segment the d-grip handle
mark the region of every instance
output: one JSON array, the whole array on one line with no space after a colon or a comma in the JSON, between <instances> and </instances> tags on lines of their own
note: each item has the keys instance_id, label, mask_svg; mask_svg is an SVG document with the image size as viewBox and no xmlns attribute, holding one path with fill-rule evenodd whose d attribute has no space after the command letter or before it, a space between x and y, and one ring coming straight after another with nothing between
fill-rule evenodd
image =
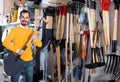
<instances>
[{"instance_id":1,"label":"d-grip handle","mask_svg":"<svg viewBox=\"0 0 120 82\"><path fill-rule=\"evenodd\" d=\"M50 6L46 8L46 16L54 16L55 11L55 7L52 7Z\"/></svg>"},{"instance_id":2,"label":"d-grip handle","mask_svg":"<svg viewBox=\"0 0 120 82\"><path fill-rule=\"evenodd\" d=\"M115 0L113 1L115 5L115 9L119 10L120 0Z\"/></svg>"},{"instance_id":3,"label":"d-grip handle","mask_svg":"<svg viewBox=\"0 0 120 82\"><path fill-rule=\"evenodd\" d=\"M110 4L110 0L100 0L100 3L102 7L102 10L108 11L109 9Z\"/></svg>"}]
</instances>

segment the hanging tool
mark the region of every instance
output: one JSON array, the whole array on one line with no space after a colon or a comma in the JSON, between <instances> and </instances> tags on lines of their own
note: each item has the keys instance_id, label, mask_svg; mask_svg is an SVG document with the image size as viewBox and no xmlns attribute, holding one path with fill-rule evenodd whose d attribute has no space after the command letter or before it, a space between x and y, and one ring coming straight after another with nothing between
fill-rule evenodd
<instances>
[{"instance_id":1,"label":"hanging tool","mask_svg":"<svg viewBox=\"0 0 120 82\"><path fill-rule=\"evenodd\" d=\"M95 0L87 0L87 8L88 14L88 18L89 24L88 22L89 25L90 35L91 49L91 60L89 61L92 61L88 63L90 64L86 64L85 67L88 68L94 68L98 66L97 62L96 61L96 54L95 47L96 47L94 43L94 34L96 26L96 4Z\"/></svg>"},{"instance_id":2,"label":"hanging tool","mask_svg":"<svg viewBox=\"0 0 120 82\"><path fill-rule=\"evenodd\" d=\"M119 16L118 17L119 13L119 9L120 1L118 0L114 0L115 7L114 10L115 8L114 13L115 11L114 16L114 23L113 34L112 47L112 53L111 55L110 53L110 58L112 54L113 57L113 61L114 59L113 65L110 67L115 67L110 69L112 70L109 72L115 73L115 71L118 67L117 68L118 64L117 66L119 60L117 59L119 58L116 53L117 49L117 42L118 28L118 22L119 18L118 20Z\"/></svg>"},{"instance_id":3,"label":"hanging tool","mask_svg":"<svg viewBox=\"0 0 120 82\"><path fill-rule=\"evenodd\" d=\"M101 62L100 58L101 60L101 56L100 56L102 53L100 55L101 49L97 47L97 45L99 41L99 37L98 26L98 22L96 22L96 18L95 13L96 15L96 9L95 11L96 7L96 2L93 0L89 0L91 1L87 1L87 6L88 14L88 18L89 24L90 34L91 48L91 62L90 62L84 66L87 68L88 68L92 69L90 68L100 67L104 65L103 62Z\"/></svg>"},{"instance_id":4,"label":"hanging tool","mask_svg":"<svg viewBox=\"0 0 120 82\"><path fill-rule=\"evenodd\" d=\"M112 53L107 56L113 58L113 63L111 63L110 71L108 72L113 73L113 77L111 78L115 77L113 78L115 79L119 77L118 73L119 75L119 66L120 58L117 54L116 52L117 50L117 42L118 28L118 20L119 16L118 18L119 13L119 9L120 1L119 0L115 0L113 1L115 5L114 10L115 8L114 13L115 11L114 16L114 23L113 34L112 47Z\"/></svg>"},{"instance_id":5,"label":"hanging tool","mask_svg":"<svg viewBox=\"0 0 120 82\"><path fill-rule=\"evenodd\" d=\"M68 43L69 33L68 35L69 31L70 27L69 29L70 25L70 4L67 4L67 8L66 19L66 35L65 48L65 56L66 60L65 58L66 62L66 70L65 77L66 75L65 79L66 77L66 82L68 82Z\"/></svg>"}]
</instances>

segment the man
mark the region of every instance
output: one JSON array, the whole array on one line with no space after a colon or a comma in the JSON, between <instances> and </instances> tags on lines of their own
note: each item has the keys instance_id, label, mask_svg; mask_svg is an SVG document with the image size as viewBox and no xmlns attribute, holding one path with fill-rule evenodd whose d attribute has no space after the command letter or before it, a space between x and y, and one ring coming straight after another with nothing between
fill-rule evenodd
<instances>
[{"instance_id":1,"label":"man","mask_svg":"<svg viewBox=\"0 0 120 82\"><path fill-rule=\"evenodd\" d=\"M42 45L42 43L38 36L38 33L32 29L28 27L30 19L30 13L26 10L22 10L20 13L20 25L15 27L15 28L12 29L6 37L3 42L3 46L15 53L14 55L20 55L20 58L25 61L26 61L26 65L25 63L23 70L24 68L25 78L26 81L24 82L33 82L33 65L34 67L33 63L32 50L32 48L31 50L33 41L36 45L36 46L41 47ZM11 82L18 82L19 77L21 73L21 70L18 74L11 76ZM27 43L27 48L25 50L23 49L26 45ZM32 42L31 40L28 44L28 42L31 38Z\"/></svg>"}]
</instances>

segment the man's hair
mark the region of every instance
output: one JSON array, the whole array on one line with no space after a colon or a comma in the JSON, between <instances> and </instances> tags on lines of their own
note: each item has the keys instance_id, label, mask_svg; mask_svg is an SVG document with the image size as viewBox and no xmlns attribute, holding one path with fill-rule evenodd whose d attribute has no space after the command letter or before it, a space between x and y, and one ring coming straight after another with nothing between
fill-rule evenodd
<instances>
[{"instance_id":1,"label":"man's hair","mask_svg":"<svg viewBox=\"0 0 120 82\"><path fill-rule=\"evenodd\" d=\"M22 13L28 13L30 17L30 12L27 10L22 10L20 13L20 17Z\"/></svg>"}]
</instances>

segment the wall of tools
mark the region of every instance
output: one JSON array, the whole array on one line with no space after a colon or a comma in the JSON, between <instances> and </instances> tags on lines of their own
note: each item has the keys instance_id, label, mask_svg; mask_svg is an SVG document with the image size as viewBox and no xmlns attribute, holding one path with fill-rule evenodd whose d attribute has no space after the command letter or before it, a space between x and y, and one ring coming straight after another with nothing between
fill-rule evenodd
<instances>
[{"instance_id":1,"label":"wall of tools","mask_svg":"<svg viewBox=\"0 0 120 82\"><path fill-rule=\"evenodd\" d=\"M69 1L64 0L66 1L63 3L62 2L56 3L58 2L52 3L50 4L54 4L54 6L48 5L46 7L42 7L40 6L34 7L34 20L32 20L35 24L31 27L36 28L39 26L41 27L40 33L40 37L43 43L43 47L41 49L37 49L37 50L36 54L40 54L38 55L37 55L35 60L36 64L35 63L36 68L34 76L34 79L36 82L41 81L50 82L48 81L57 82L109 82L107 81L114 82L120 82L120 45L119 31L120 23L119 25L120 16L119 18L120 13L119 9L120 1L118 0L112 0L114 1L106 0L89 0L83 1L85 0L77 0Z\"/></svg>"},{"instance_id":2,"label":"wall of tools","mask_svg":"<svg viewBox=\"0 0 120 82\"><path fill-rule=\"evenodd\" d=\"M56 7L52 7L50 6L45 8L44 11L46 25L45 28L45 36L49 42L50 40L50 51L52 55L54 51L55 52L57 65L56 71L57 69L57 78L58 82L80 82L78 81L87 82L93 82L100 81L108 82L109 80L118 82L120 81L119 76L120 76L119 69L119 49L118 32L119 26L118 22L119 18L119 4L120 2L117 0L112 1L108 0L100 0L98 1L90 0L86 2L87 3L72 1L74 2L69 2L65 5L58 4L60 5ZM52 80L56 81L55 78L53 70L55 69L53 65L54 64L51 64L52 66L51 70L52 74ZM99 79L97 79L97 75L96 78L91 77L98 74L99 75ZM103 80L103 76L99 74L109 75L105 77L104 78ZM64 49L64 53L62 53L63 48ZM62 41L64 43L61 45ZM100 68L102 68L101 72Z\"/></svg>"}]
</instances>

